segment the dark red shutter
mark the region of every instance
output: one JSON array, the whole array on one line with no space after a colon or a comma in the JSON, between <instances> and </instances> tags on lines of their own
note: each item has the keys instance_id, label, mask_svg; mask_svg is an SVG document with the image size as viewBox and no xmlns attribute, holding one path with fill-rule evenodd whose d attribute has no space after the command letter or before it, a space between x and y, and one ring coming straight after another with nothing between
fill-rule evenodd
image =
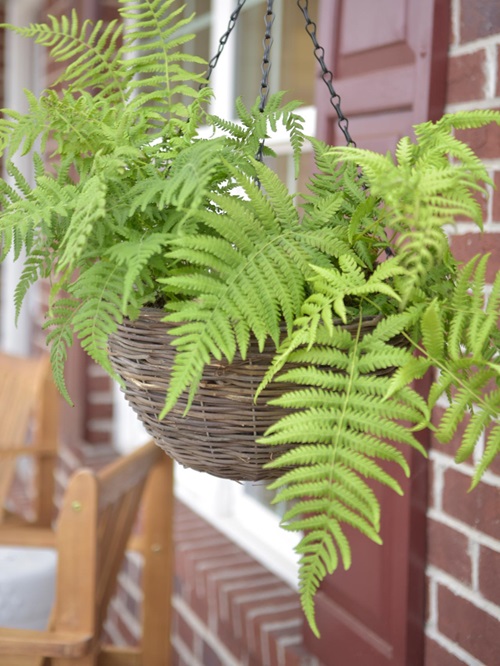
<instances>
[{"instance_id":1,"label":"dark red shutter","mask_svg":"<svg viewBox=\"0 0 500 666\"><path fill-rule=\"evenodd\" d=\"M325 47L327 64L334 72L334 87L341 97L343 113L350 119L349 131L358 146L382 152L393 149L399 138L411 132L412 125L442 116L445 101L446 71L450 19L449 0L322 0L320 6L320 41ZM423 642L425 591L425 545L427 490L427 465L419 454L407 452L413 472L410 480L402 479L405 495L402 499L389 490L376 491L382 503L382 534L384 546L376 546L360 535L352 534L353 564L348 572L338 571L326 580L317 598L317 618L322 637L319 641L309 633L306 638L310 649L328 666L421 666L423 662ZM329 102L326 86L318 81L318 136L332 144L344 144L345 140L337 125L335 113Z\"/></svg>"}]
</instances>

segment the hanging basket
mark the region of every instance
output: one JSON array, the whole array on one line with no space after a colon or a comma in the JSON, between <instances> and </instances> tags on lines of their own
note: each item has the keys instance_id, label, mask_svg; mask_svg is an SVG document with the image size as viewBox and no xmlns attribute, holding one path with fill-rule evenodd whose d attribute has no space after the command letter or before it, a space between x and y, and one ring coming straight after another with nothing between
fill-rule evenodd
<instances>
[{"instance_id":1,"label":"hanging basket","mask_svg":"<svg viewBox=\"0 0 500 666\"><path fill-rule=\"evenodd\" d=\"M279 419L287 414L287 410L266 404L286 391L298 388L295 384L271 383L262 392L255 403L254 395L275 353L274 345L270 341L260 353L255 340L251 342L246 360L238 358L231 363L213 360L206 366L198 392L188 413L184 416L187 398L182 396L174 409L160 422L159 417L164 405L175 349L170 343L174 338L168 331L168 325L161 321L166 313L161 309L144 308L136 321L125 320L109 341L109 356L114 369L123 380L125 396L147 431L166 453L184 466L219 477L242 481L270 480L282 474L283 470L264 469L264 465L288 450L289 446L268 446L256 444L256 440ZM378 319L363 321L363 328L366 333L376 325ZM359 325L355 323L345 327L355 331Z\"/></svg>"}]
</instances>

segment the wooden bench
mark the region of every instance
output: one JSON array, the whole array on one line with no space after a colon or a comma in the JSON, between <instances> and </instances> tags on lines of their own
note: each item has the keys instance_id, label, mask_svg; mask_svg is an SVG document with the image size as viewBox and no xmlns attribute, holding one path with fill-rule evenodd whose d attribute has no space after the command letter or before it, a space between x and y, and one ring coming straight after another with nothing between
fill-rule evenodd
<instances>
[{"instance_id":1,"label":"wooden bench","mask_svg":"<svg viewBox=\"0 0 500 666\"><path fill-rule=\"evenodd\" d=\"M19 518L7 512L6 503L14 477L19 456L28 455L34 459L34 476L33 483L35 491L32 525L42 527L49 527L53 518L54 480L54 472L58 451L58 409L59 397L52 378L49 359L46 355L36 359L18 357L0 353L0 526L10 521L20 523Z\"/></svg>"},{"instance_id":2,"label":"wooden bench","mask_svg":"<svg viewBox=\"0 0 500 666\"><path fill-rule=\"evenodd\" d=\"M173 551L172 538L173 488L172 461L152 442L121 458L97 473L84 469L75 473L69 483L64 496L55 534L55 545L58 555L56 599L49 627L46 631L40 631L0 628L0 663L13 666L168 666L170 662L170 618ZM101 645L101 635L109 604L116 587L117 579L141 503L143 508L140 514L141 534L132 539L134 546L143 552L144 560L142 584L144 597L142 607L142 639L139 648L118 648ZM30 530L31 546L46 545L47 530Z\"/></svg>"}]
</instances>

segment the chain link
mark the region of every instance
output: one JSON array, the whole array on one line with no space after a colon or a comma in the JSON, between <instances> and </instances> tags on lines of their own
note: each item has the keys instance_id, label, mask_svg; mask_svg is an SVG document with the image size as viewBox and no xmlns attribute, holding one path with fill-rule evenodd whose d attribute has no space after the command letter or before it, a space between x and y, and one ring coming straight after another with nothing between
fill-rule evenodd
<instances>
[{"instance_id":1,"label":"chain link","mask_svg":"<svg viewBox=\"0 0 500 666\"><path fill-rule=\"evenodd\" d=\"M265 32L263 42L264 52L261 66L262 78L260 88L260 98L259 111L264 112L269 95L269 77L272 64L271 65L270 53L273 42L272 31L272 27L275 19L275 15L273 10L274 0L267 0L267 6L265 18ZM255 158L259 161L263 161L264 140L262 138Z\"/></svg>"},{"instance_id":2,"label":"chain link","mask_svg":"<svg viewBox=\"0 0 500 666\"><path fill-rule=\"evenodd\" d=\"M269 78L271 67L270 53L273 42L272 32L272 28L275 18L273 8L274 0L267 0L267 8L265 18L265 33L263 43L264 50L261 68L262 74L262 79L260 89L260 102L259 109L262 113L265 108L269 94Z\"/></svg>"},{"instance_id":3,"label":"chain link","mask_svg":"<svg viewBox=\"0 0 500 666\"><path fill-rule=\"evenodd\" d=\"M333 86L333 74L327 67L324 58L325 52L324 48L319 45L317 38L317 28L316 23L311 20L308 10L309 5L308 0L297 0L297 5L304 16L306 23L306 31L309 35L314 46L314 55L320 66L322 71L322 79L328 88L330 95L330 102L338 117L338 125L344 136L348 145L355 147L356 145L349 132L349 121L344 115L341 109L341 98L335 90Z\"/></svg>"},{"instance_id":4,"label":"chain link","mask_svg":"<svg viewBox=\"0 0 500 666\"><path fill-rule=\"evenodd\" d=\"M239 14L244 5L247 0L238 0L237 6L230 16L230 18L226 32L222 36L219 41L219 46L217 52L211 59L208 64L208 68L206 74L206 80L209 81L212 73L217 64L230 35L235 27ZM200 85L200 89L205 87L209 84L205 83Z\"/></svg>"}]
</instances>

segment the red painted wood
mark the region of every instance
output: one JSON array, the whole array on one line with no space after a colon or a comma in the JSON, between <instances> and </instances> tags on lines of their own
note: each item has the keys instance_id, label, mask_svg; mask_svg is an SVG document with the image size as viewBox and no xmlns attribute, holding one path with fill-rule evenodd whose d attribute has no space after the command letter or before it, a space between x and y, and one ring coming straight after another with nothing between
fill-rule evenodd
<instances>
[{"instance_id":1,"label":"red painted wood","mask_svg":"<svg viewBox=\"0 0 500 666\"><path fill-rule=\"evenodd\" d=\"M334 87L341 97L341 108L350 121L349 131L359 147L385 152L394 148L399 138L411 132L412 125L442 116L446 92L446 73L450 17L449 0L320 0L319 41L325 48L325 59L334 75ZM418 453L408 452L413 475L410 480L402 479L405 495L402 499L387 489L376 489L382 505L382 547L372 544L363 536L352 533L353 563L349 572L339 570L325 581L317 598L317 618L322 637L319 641L308 632L306 639L309 648L328 666L422 666L424 638L427 478L427 463ZM337 125L337 118L329 102L326 86L320 79L317 87L318 113L318 136L332 144L344 144L345 140ZM428 435L424 432L421 443L426 444Z\"/></svg>"},{"instance_id":2,"label":"red painted wood","mask_svg":"<svg viewBox=\"0 0 500 666\"><path fill-rule=\"evenodd\" d=\"M430 119L437 119L442 114L445 102L447 57L450 17L449 0L329 0L321 0L318 24L320 42L325 48L325 59L334 75L334 87L341 97L343 113L349 118L351 135L360 147L372 148L370 137L373 133L372 128L382 121L384 115L386 124L394 121L393 137L387 136L384 142L385 150L394 146L397 139L411 131L411 125ZM318 117L318 136L331 143L343 144L344 140L336 125L337 119L328 99L328 92L323 82L319 79L317 93ZM368 133L368 144L363 140Z\"/></svg>"}]
</instances>

